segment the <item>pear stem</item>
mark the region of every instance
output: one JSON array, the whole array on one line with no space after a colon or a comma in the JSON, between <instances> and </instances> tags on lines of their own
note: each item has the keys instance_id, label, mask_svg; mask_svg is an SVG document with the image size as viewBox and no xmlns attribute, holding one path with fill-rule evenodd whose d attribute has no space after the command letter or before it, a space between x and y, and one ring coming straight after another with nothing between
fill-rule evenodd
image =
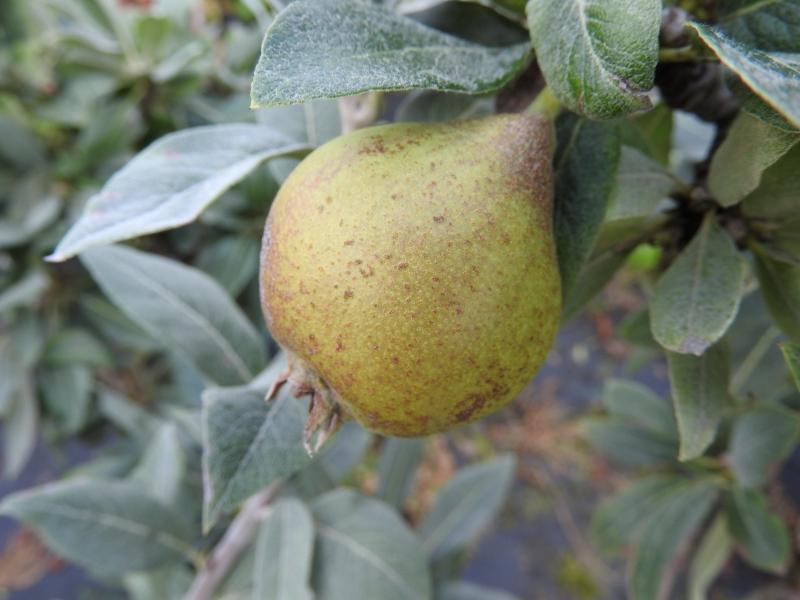
<instances>
[{"instance_id":1,"label":"pear stem","mask_svg":"<svg viewBox=\"0 0 800 600\"><path fill-rule=\"evenodd\" d=\"M532 103L528 106L525 112L532 114L540 115L552 121L556 118L562 109L562 105L549 87L545 86L539 93Z\"/></svg>"}]
</instances>

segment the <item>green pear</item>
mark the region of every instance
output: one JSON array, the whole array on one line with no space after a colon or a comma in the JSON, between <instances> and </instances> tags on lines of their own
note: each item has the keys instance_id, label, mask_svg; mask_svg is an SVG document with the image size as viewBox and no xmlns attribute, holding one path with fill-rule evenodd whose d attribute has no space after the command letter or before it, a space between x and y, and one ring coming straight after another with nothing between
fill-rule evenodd
<instances>
[{"instance_id":1,"label":"green pear","mask_svg":"<svg viewBox=\"0 0 800 600\"><path fill-rule=\"evenodd\" d=\"M307 434L335 429L340 419L354 418L369 430L392 436L419 436L445 430L495 411L515 397L542 365L553 341L561 313L560 279L554 245L552 214L552 123L539 115L521 114L439 124L392 124L360 130L334 139L313 152L291 173L273 203L264 232L260 276L263 308L269 330L289 355L289 371L276 383L291 382L297 394L314 394Z\"/></svg>"}]
</instances>

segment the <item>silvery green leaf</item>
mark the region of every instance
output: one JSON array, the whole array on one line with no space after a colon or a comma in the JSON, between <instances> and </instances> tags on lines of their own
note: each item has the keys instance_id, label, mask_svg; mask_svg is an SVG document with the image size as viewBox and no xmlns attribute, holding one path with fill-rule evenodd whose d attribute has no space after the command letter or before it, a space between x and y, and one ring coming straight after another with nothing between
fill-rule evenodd
<instances>
[{"instance_id":1,"label":"silvery green leaf","mask_svg":"<svg viewBox=\"0 0 800 600\"><path fill-rule=\"evenodd\" d=\"M88 366L79 364L69 364L69 365L41 368L38 374L38 379L43 401L47 411L57 419L65 432L75 434L87 423L93 380L91 371Z\"/></svg>"},{"instance_id":2,"label":"silvery green leaf","mask_svg":"<svg viewBox=\"0 0 800 600\"><path fill-rule=\"evenodd\" d=\"M19 281L4 290L0 295L0 313L22 306L31 306L36 304L50 285L50 278L42 271L37 269L30 272Z\"/></svg>"},{"instance_id":3,"label":"silvery green leaf","mask_svg":"<svg viewBox=\"0 0 800 600\"><path fill-rule=\"evenodd\" d=\"M249 124L227 124L192 128L167 135L144 150L110 179L99 193L89 199L81 217L71 228L48 259L52 261L63 261L89 248L181 226L193 221L220 195L270 158L307 152L310 147L298 143L267 127Z\"/></svg>"},{"instance_id":4,"label":"silvery green leaf","mask_svg":"<svg viewBox=\"0 0 800 600\"><path fill-rule=\"evenodd\" d=\"M42 355L42 362L49 365L58 366L78 363L102 367L110 367L113 361L109 349L91 333L87 329L70 327L62 329L49 339Z\"/></svg>"},{"instance_id":5,"label":"silvery green leaf","mask_svg":"<svg viewBox=\"0 0 800 600\"><path fill-rule=\"evenodd\" d=\"M206 528L212 526L222 514L233 509L251 495L277 479L293 474L311 460L303 446L303 428L306 414L304 404L284 389L271 401L265 402L266 388L243 386L242 387L209 389L203 396L203 466L205 487L204 500L204 523Z\"/></svg>"},{"instance_id":6,"label":"silvery green leaf","mask_svg":"<svg viewBox=\"0 0 800 600\"><path fill-rule=\"evenodd\" d=\"M709 587L720 573L727 562L733 548L732 540L725 518L721 515L717 515L710 526L706 530L692 559L688 577L687 590L690 600L707 600Z\"/></svg>"},{"instance_id":7,"label":"silvery green leaf","mask_svg":"<svg viewBox=\"0 0 800 600\"><path fill-rule=\"evenodd\" d=\"M730 360L727 350L721 342L706 350L702 356L698 356L668 352L669 373L673 399L680 438L680 449L679 460L686 461L700 456L714 440L725 407L731 398L728 391L730 371Z\"/></svg>"},{"instance_id":8,"label":"silvery green leaf","mask_svg":"<svg viewBox=\"0 0 800 600\"><path fill-rule=\"evenodd\" d=\"M528 23L538 62L548 84L560 101L569 109L589 118L598 119L618 117L651 106L646 94L652 87L658 54L658 36L661 19L661 3L657 0L530 0L527 5Z\"/></svg>"},{"instance_id":9,"label":"silvery green leaf","mask_svg":"<svg viewBox=\"0 0 800 600\"><path fill-rule=\"evenodd\" d=\"M669 495L660 501L658 508L639 534L630 567L629 586L631 597L641 600L658 600L660 592L664 587L664 580L668 567L681 545L697 528L709 512L719 493L718 483L710 480L699 480L676 487Z\"/></svg>"},{"instance_id":10,"label":"silvery green leaf","mask_svg":"<svg viewBox=\"0 0 800 600\"><path fill-rule=\"evenodd\" d=\"M722 2L719 7L719 27L733 38L743 43L763 50L774 51L795 52L800 51L800 3L796 0L739 0L735 2Z\"/></svg>"},{"instance_id":11,"label":"silvery green leaf","mask_svg":"<svg viewBox=\"0 0 800 600\"><path fill-rule=\"evenodd\" d=\"M718 29L704 24L694 22L689 25L695 29L702 39L717 55L724 64L743 80L745 84L796 127L800 127L800 104L796 100L800 91L800 67L795 60L789 57L768 53L742 43Z\"/></svg>"},{"instance_id":12,"label":"silvery green leaf","mask_svg":"<svg viewBox=\"0 0 800 600\"><path fill-rule=\"evenodd\" d=\"M769 506L767 498L759 489L743 489L735 487L732 491L727 508L728 524L734 541L739 551L747 561L758 568L780 574L785 572L791 551L791 543L788 529L780 514Z\"/></svg>"},{"instance_id":13,"label":"silvery green leaf","mask_svg":"<svg viewBox=\"0 0 800 600\"><path fill-rule=\"evenodd\" d=\"M212 381L221 384L234 384L248 382L262 369L265 359L264 345L255 329L239 308L218 284L204 273L173 260L121 246L113 245L90 249L81 255L82 260L105 293L132 319L155 338L190 359L199 370Z\"/></svg>"},{"instance_id":14,"label":"silvery green leaf","mask_svg":"<svg viewBox=\"0 0 800 600\"><path fill-rule=\"evenodd\" d=\"M717 225L716 220L710 217L706 219L689 244L658 281L651 305L651 324L654 337L665 348L676 353L701 355L713 344L722 337L735 318L744 289L746 271L744 259L727 232Z\"/></svg>"},{"instance_id":15,"label":"silvery green leaf","mask_svg":"<svg viewBox=\"0 0 800 600\"><path fill-rule=\"evenodd\" d=\"M745 488L758 487L766 484L772 470L789 454L800 438L800 415L779 405L764 404L756 407L738 416L733 424L730 436L728 462L739 486Z\"/></svg>"},{"instance_id":16,"label":"silvery green leaf","mask_svg":"<svg viewBox=\"0 0 800 600\"><path fill-rule=\"evenodd\" d=\"M585 262L590 256L605 215L608 203L613 191L620 157L620 142L617 128L613 124L595 122L566 113L557 120L557 143L554 164L556 170L554 232L562 281L562 294L567 297L577 275Z\"/></svg>"},{"instance_id":17,"label":"silvery green leaf","mask_svg":"<svg viewBox=\"0 0 800 600\"><path fill-rule=\"evenodd\" d=\"M611 379L606 383L603 394L603 401L610 414L627 419L666 439L675 439L677 435L676 425L674 415L669 404L646 387L633 381L618 379Z\"/></svg>"},{"instance_id":18,"label":"silvery green leaf","mask_svg":"<svg viewBox=\"0 0 800 600\"><path fill-rule=\"evenodd\" d=\"M252 600L262 600L268 598L274 600L310 600L313 596L309 588L309 582L315 534L313 521L310 513L305 504L294 498L286 498L278 501L260 527L255 547L255 556L253 566L253 581Z\"/></svg>"},{"instance_id":19,"label":"silvery green leaf","mask_svg":"<svg viewBox=\"0 0 800 600\"><path fill-rule=\"evenodd\" d=\"M256 277L258 271L260 242L257 238L249 235L237 235L225 237L203 247L198 254L195 265L215 279L234 298L240 294L250 281Z\"/></svg>"},{"instance_id":20,"label":"silvery green leaf","mask_svg":"<svg viewBox=\"0 0 800 600\"><path fill-rule=\"evenodd\" d=\"M417 468L423 456L424 450L424 440L417 438L387 438L382 450L378 466L379 482L377 496L386 502L398 508L402 506L414 483Z\"/></svg>"},{"instance_id":21,"label":"silvery green leaf","mask_svg":"<svg viewBox=\"0 0 800 600\"><path fill-rule=\"evenodd\" d=\"M7 496L0 505L0 512L18 519L35 529L49 547L62 556L85 567L107 573L122 573L149 569L186 558L190 532L180 515L176 514L150 497L136 485L124 482L105 480L72 479L60 481Z\"/></svg>"},{"instance_id":22,"label":"silvery green leaf","mask_svg":"<svg viewBox=\"0 0 800 600\"><path fill-rule=\"evenodd\" d=\"M758 186L743 199L742 206L743 213L750 217L773 219L788 224L792 218L796 218L800 209L800 201L796 192L800 183L800 143L793 147L763 172Z\"/></svg>"},{"instance_id":23,"label":"silvery green leaf","mask_svg":"<svg viewBox=\"0 0 800 600\"><path fill-rule=\"evenodd\" d=\"M760 252L755 252L755 258L756 272L760 286L761 292L770 315L781 330L793 341L800 341L800 267L776 261Z\"/></svg>"},{"instance_id":24,"label":"silvery green leaf","mask_svg":"<svg viewBox=\"0 0 800 600\"><path fill-rule=\"evenodd\" d=\"M510 455L505 455L498 458L464 467L440 490L435 503L426 516L419 530L424 548L431 560L437 560L467 544L486 527L501 509L512 484L515 464L514 458Z\"/></svg>"},{"instance_id":25,"label":"silvery green leaf","mask_svg":"<svg viewBox=\"0 0 800 600\"><path fill-rule=\"evenodd\" d=\"M717 202L724 206L733 206L759 187L763 172L776 162L800 140L800 133L791 133L771 126L743 111L735 120L723 142L713 155L708 176L709 190Z\"/></svg>"},{"instance_id":26,"label":"silvery green leaf","mask_svg":"<svg viewBox=\"0 0 800 600\"><path fill-rule=\"evenodd\" d=\"M138 464L128 479L152 497L169 506L173 504L179 496L181 483L186 469L186 456L180 440L178 428L172 423L164 422L156 431L146 446Z\"/></svg>"},{"instance_id":27,"label":"silvery green leaf","mask_svg":"<svg viewBox=\"0 0 800 600\"><path fill-rule=\"evenodd\" d=\"M637 480L609 499L604 501L595 512L592 519L590 530L593 543L603 552L609 555L617 554L625 547L633 543L641 529L655 513L655 507L659 506L659 502L684 483L684 479L677 475L656 474Z\"/></svg>"},{"instance_id":28,"label":"silvery green leaf","mask_svg":"<svg viewBox=\"0 0 800 600\"><path fill-rule=\"evenodd\" d=\"M663 166L648 157L638 150L627 146L622 145L615 189L610 200L606 215L606 220L612 220L639 217L645 217L651 215L658 206L677 186L678 182Z\"/></svg>"},{"instance_id":29,"label":"silvery green leaf","mask_svg":"<svg viewBox=\"0 0 800 600\"><path fill-rule=\"evenodd\" d=\"M296 0L280 13L266 33L252 83L251 102L253 107L298 103L313 99L355 95L368 91L393 91L421 88L472 93L488 92L499 88L521 68L529 52L528 43L504 48L483 47L436 31L381 7L352 0Z\"/></svg>"},{"instance_id":30,"label":"silvery green leaf","mask_svg":"<svg viewBox=\"0 0 800 600\"><path fill-rule=\"evenodd\" d=\"M37 437L39 418L39 411L31 378L27 375L12 394L11 403L4 420L4 428L2 462L2 474L4 478L13 479L20 474L28 462L35 448Z\"/></svg>"},{"instance_id":31,"label":"silvery green leaf","mask_svg":"<svg viewBox=\"0 0 800 600\"><path fill-rule=\"evenodd\" d=\"M432 594L430 577L420 542L397 513L381 502L347 489L338 489L325 494L314 501L312 511L317 523L317 534L312 572L312 587L319 598L380 598L384 600L431 600Z\"/></svg>"}]
</instances>

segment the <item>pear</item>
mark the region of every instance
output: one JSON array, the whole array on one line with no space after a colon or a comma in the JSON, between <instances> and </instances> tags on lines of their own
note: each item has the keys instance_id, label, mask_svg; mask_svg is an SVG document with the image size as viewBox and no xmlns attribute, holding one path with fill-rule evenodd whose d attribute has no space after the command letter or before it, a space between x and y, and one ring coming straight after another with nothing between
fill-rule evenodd
<instances>
[{"instance_id":1,"label":"pear","mask_svg":"<svg viewBox=\"0 0 800 600\"><path fill-rule=\"evenodd\" d=\"M400 123L362 129L330 141L305 158L289 176L271 206L263 238L260 278L263 310L271 333L289 355L289 367L269 395L288 380L297 394L314 394L306 434L319 442L344 419L353 418L372 431L391 436L419 436L446 430L497 410L516 396L542 365L555 337L561 310L560 280L554 246L552 218L552 123L532 113L439 124Z\"/></svg>"}]
</instances>

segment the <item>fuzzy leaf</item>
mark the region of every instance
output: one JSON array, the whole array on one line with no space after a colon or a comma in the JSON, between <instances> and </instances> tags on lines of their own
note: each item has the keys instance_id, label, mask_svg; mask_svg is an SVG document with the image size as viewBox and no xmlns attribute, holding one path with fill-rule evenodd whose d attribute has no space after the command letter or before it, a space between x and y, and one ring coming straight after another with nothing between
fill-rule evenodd
<instances>
[{"instance_id":1,"label":"fuzzy leaf","mask_svg":"<svg viewBox=\"0 0 800 600\"><path fill-rule=\"evenodd\" d=\"M724 567L733 549L733 544L726 520L721 515L717 515L706 531L692 560L690 568L687 589L689 600L707 600L709 588Z\"/></svg>"},{"instance_id":2,"label":"fuzzy leaf","mask_svg":"<svg viewBox=\"0 0 800 600\"><path fill-rule=\"evenodd\" d=\"M638 150L627 146L622 146L615 190L611 198L607 212L606 219L611 220L649 216L677 185L676 179L661 165L648 157Z\"/></svg>"},{"instance_id":3,"label":"fuzzy leaf","mask_svg":"<svg viewBox=\"0 0 800 600\"><path fill-rule=\"evenodd\" d=\"M770 469L787 456L800 437L800 415L777 404L757 407L741 415L734 421L729 444L729 463L739 485L744 488L756 487L766 484L769 476Z\"/></svg>"},{"instance_id":4,"label":"fuzzy leaf","mask_svg":"<svg viewBox=\"0 0 800 600\"><path fill-rule=\"evenodd\" d=\"M189 548L187 527L182 518L151 498L137 486L126 482L77 479L61 481L8 496L0 505L0 512L14 517L33 527L54 551L74 562L105 573L121 573L148 569L185 558L185 552Z\"/></svg>"},{"instance_id":5,"label":"fuzzy leaf","mask_svg":"<svg viewBox=\"0 0 800 600\"><path fill-rule=\"evenodd\" d=\"M658 35L661 17L661 3L657 0L530 0L527 5L528 23L538 62L548 84L562 103L571 110L592 119L614 118L649 107L650 103L645 94L653 85L654 74L658 52Z\"/></svg>"},{"instance_id":6,"label":"fuzzy leaf","mask_svg":"<svg viewBox=\"0 0 800 600\"><path fill-rule=\"evenodd\" d=\"M674 353L668 353L669 373L676 416L680 438L680 447L679 460L686 461L700 456L713 441L722 416L722 412L729 400L728 388L730 371L730 360L725 347L718 344L711 347L700 357Z\"/></svg>"},{"instance_id":7,"label":"fuzzy leaf","mask_svg":"<svg viewBox=\"0 0 800 600\"><path fill-rule=\"evenodd\" d=\"M425 554L418 540L399 516L385 504L347 489L337 489L320 497L312 504L312 511L317 522L317 532L312 573L312 586L319 598L380 598L384 600L430 600L432 596L430 577L424 558Z\"/></svg>"},{"instance_id":8,"label":"fuzzy leaf","mask_svg":"<svg viewBox=\"0 0 800 600\"><path fill-rule=\"evenodd\" d=\"M252 600L272 599L277 600L310 600L313 596L308 586L311 568L314 539L314 525L310 512L301 501L291 498L286 498L278 501L260 527L256 543L253 576L253 587Z\"/></svg>"},{"instance_id":9,"label":"fuzzy leaf","mask_svg":"<svg viewBox=\"0 0 800 600\"><path fill-rule=\"evenodd\" d=\"M212 526L222 514L233 509L247 498L278 478L290 475L308 463L310 459L302 444L305 412L303 403L283 390L270 402L265 402L266 388L243 386L242 387L210 389L203 394L203 465L205 486L204 509L204 521L206 528ZM270 369L276 377L280 371L274 365Z\"/></svg>"},{"instance_id":10,"label":"fuzzy leaf","mask_svg":"<svg viewBox=\"0 0 800 600\"><path fill-rule=\"evenodd\" d=\"M796 191L800 188L800 144L795 146L763 172L759 186L743 199L742 210L747 216L785 221L797 216L800 209L800 200Z\"/></svg>"},{"instance_id":11,"label":"fuzzy leaf","mask_svg":"<svg viewBox=\"0 0 800 600\"><path fill-rule=\"evenodd\" d=\"M70 229L47 260L56 262L65 260L91 247L103 245L181 226L192 222L215 200L266 160L281 156L304 153L311 149L308 145L298 143L267 127L249 124L228 124L193 128L167 135L148 147L111 178L99 193L89 199L81 217Z\"/></svg>"},{"instance_id":12,"label":"fuzzy leaf","mask_svg":"<svg viewBox=\"0 0 800 600\"><path fill-rule=\"evenodd\" d=\"M378 468L379 478L379 486L377 496L386 502L398 508L402 506L414 483L417 468L423 456L424 450L424 441L419 439L388 438L381 454Z\"/></svg>"},{"instance_id":13,"label":"fuzzy leaf","mask_svg":"<svg viewBox=\"0 0 800 600\"><path fill-rule=\"evenodd\" d=\"M651 324L654 337L666 349L677 353L700 355L724 335L737 313L744 286L745 270L744 260L728 234L718 226L713 218L707 218L690 243L659 280L651 306Z\"/></svg>"},{"instance_id":14,"label":"fuzzy leaf","mask_svg":"<svg viewBox=\"0 0 800 600\"><path fill-rule=\"evenodd\" d=\"M82 260L105 293L132 319L155 338L187 357L206 377L219 384L233 384L249 382L264 366L264 347L255 329L232 300L216 282L199 270L185 266L176 261L122 246L113 245L89 250L81 255Z\"/></svg>"},{"instance_id":15,"label":"fuzzy leaf","mask_svg":"<svg viewBox=\"0 0 800 600\"><path fill-rule=\"evenodd\" d=\"M257 107L298 103L313 99L356 95L370 90L389 91L423 88L471 93L489 92L502 86L520 69L529 52L529 44L521 44L505 48L488 48L434 30L380 7L352 0L296 0L280 13L267 32L252 82L251 105Z\"/></svg>"},{"instance_id":16,"label":"fuzzy leaf","mask_svg":"<svg viewBox=\"0 0 800 600\"><path fill-rule=\"evenodd\" d=\"M714 482L701 480L682 485L677 488L659 504L658 509L642 530L633 555L630 569L629 586L631 597L641 600L657 600L665 584L664 575L676 552L684 541L701 523L710 510L719 492L718 487Z\"/></svg>"},{"instance_id":17,"label":"fuzzy leaf","mask_svg":"<svg viewBox=\"0 0 800 600\"><path fill-rule=\"evenodd\" d=\"M557 120L557 145L554 163L556 171L554 228L559 265L562 281L562 293L566 297L584 263L590 255L606 212L606 208L614 188L620 153L620 144L617 128L613 125L591 121L567 114Z\"/></svg>"},{"instance_id":18,"label":"fuzzy leaf","mask_svg":"<svg viewBox=\"0 0 800 600\"><path fill-rule=\"evenodd\" d=\"M431 560L437 560L462 547L485 528L501 509L512 483L515 463L512 456L507 455L495 459L463 468L440 490L435 503L426 516L419 530L425 550Z\"/></svg>"},{"instance_id":19,"label":"fuzzy leaf","mask_svg":"<svg viewBox=\"0 0 800 600\"><path fill-rule=\"evenodd\" d=\"M800 68L796 61L781 55L768 53L742 43L720 30L704 24L693 22L688 25L694 28L708 47L715 52L722 62L742 79L746 85L796 127L800 127L800 104L796 100L800 92Z\"/></svg>"},{"instance_id":20,"label":"fuzzy leaf","mask_svg":"<svg viewBox=\"0 0 800 600\"><path fill-rule=\"evenodd\" d=\"M791 149L800 139L800 134L787 132L769 125L746 113L741 113L734 122L722 144L714 154L710 167L708 179L709 191L722 206L731 206L739 202L758 187L763 173L767 169Z\"/></svg>"},{"instance_id":21,"label":"fuzzy leaf","mask_svg":"<svg viewBox=\"0 0 800 600\"><path fill-rule=\"evenodd\" d=\"M755 258L756 270L762 294L769 312L775 322L786 335L794 341L800 341L800 267L776 261L760 252L755 252Z\"/></svg>"},{"instance_id":22,"label":"fuzzy leaf","mask_svg":"<svg viewBox=\"0 0 800 600\"><path fill-rule=\"evenodd\" d=\"M785 524L779 515L771 512L764 495L760 490L733 488L727 512L730 531L739 550L747 561L758 568L780 574L784 572L790 557L791 544L788 531Z\"/></svg>"}]
</instances>

